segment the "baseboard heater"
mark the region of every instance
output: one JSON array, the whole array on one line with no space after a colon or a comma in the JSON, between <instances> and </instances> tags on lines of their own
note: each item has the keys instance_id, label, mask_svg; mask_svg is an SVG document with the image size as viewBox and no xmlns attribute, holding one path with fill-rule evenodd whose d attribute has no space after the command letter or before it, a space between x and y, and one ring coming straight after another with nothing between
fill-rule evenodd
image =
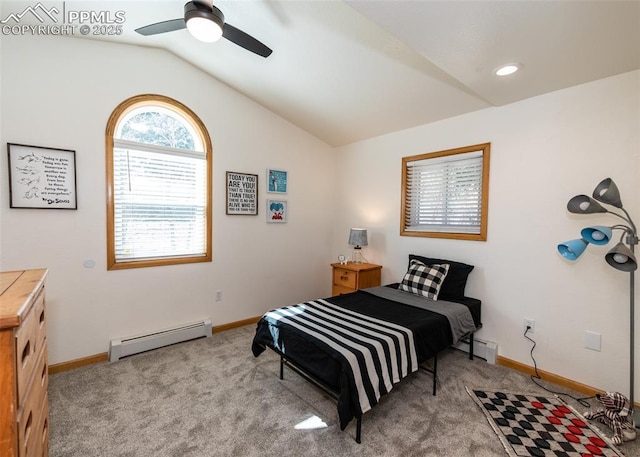
<instances>
[{"instance_id":1,"label":"baseboard heater","mask_svg":"<svg viewBox=\"0 0 640 457\"><path fill-rule=\"evenodd\" d=\"M212 336L212 324L211 320L204 320L199 322L188 324L182 326L142 335L119 339L113 339L110 341L109 354L109 361L114 362L124 357L178 343L203 337L208 337Z\"/></svg>"},{"instance_id":2,"label":"baseboard heater","mask_svg":"<svg viewBox=\"0 0 640 457\"><path fill-rule=\"evenodd\" d=\"M496 364L497 350L497 345L495 342L482 340L474 337L474 357L478 357L483 359L492 364ZM465 352L469 353L469 343L461 340L458 344L454 345L454 347Z\"/></svg>"}]
</instances>

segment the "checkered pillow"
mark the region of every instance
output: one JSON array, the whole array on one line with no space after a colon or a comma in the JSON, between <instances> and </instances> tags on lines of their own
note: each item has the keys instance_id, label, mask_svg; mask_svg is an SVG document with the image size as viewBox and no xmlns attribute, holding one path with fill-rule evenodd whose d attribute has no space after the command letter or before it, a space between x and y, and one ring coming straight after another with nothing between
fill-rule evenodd
<instances>
[{"instance_id":1,"label":"checkered pillow","mask_svg":"<svg viewBox=\"0 0 640 457\"><path fill-rule=\"evenodd\" d=\"M416 260L411 260L408 270L398 288L400 290L406 291L418 295L424 296L428 299L436 301L441 287L448 272L450 264L431 265L427 265Z\"/></svg>"}]
</instances>

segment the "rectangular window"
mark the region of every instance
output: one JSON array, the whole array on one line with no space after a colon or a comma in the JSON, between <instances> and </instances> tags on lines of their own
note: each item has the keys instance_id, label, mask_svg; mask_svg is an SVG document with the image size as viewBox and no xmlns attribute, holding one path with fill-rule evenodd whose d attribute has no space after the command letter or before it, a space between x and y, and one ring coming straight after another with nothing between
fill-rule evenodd
<instances>
[{"instance_id":1,"label":"rectangular window","mask_svg":"<svg viewBox=\"0 0 640 457\"><path fill-rule=\"evenodd\" d=\"M489 162L490 143L402 158L402 200L401 235L476 240L486 241L487 223Z\"/></svg>"},{"instance_id":2,"label":"rectangular window","mask_svg":"<svg viewBox=\"0 0 640 457\"><path fill-rule=\"evenodd\" d=\"M207 255L206 212L207 159L204 152L161 153L155 145L156 151L147 151L142 148L118 148L117 139L113 157L114 220L115 262L177 257L201 257Z\"/></svg>"}]
</instances>

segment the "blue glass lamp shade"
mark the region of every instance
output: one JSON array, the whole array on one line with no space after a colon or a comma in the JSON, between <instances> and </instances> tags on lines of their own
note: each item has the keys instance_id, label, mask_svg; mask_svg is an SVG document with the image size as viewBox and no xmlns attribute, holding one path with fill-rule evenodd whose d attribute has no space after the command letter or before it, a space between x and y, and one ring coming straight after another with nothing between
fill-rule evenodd
<instances>
[{"instance_id":1,"label":"blue glass lamp shade","mask_svg":"<svg viewBox=\"0 0 640 457\"><path fill-rule=\"evenodd\" d=\"M559 253L564 257L569 260L573 261L577 259L585 250L588 244L584 239L575 239L559 244L557 248Z\"/></svg>"},{"instance_id":2,"label":"blue glass lamp shade","mask_svg":"<svg viewBox=\"0 0 640 457\"><path fill-rule=\"evenodd\" d=\"M609 265L618 270L628 272L635 271L637 268L637 261L632 251L620 241L617 245L606 254L605 259Z\"/></svg>"},{"instance_id":3,"label":"blue glass lamp shade","mask_svg":"<svg viewBox=\"0 0 640 457\"><path fill-rule=\"evenodd\" d=\"M585 228L581 231L581 235L583 239L592 244L599 245L603 245L607 244L610 240L612 235L612 230L610 227L602 226L593 226Z\"/></svg>"}]
</instances>

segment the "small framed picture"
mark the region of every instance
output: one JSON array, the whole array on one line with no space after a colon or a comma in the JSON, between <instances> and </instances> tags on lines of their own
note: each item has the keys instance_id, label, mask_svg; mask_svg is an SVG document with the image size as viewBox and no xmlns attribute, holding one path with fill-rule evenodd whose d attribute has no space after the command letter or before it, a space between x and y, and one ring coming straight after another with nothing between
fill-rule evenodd
<instances>
[{"instance_id":1,"label":"small framed picture","mask_svg":"<svg viewBox=\"0 0 640 457\"><path fill-rule=\"evenodd\" d=\"M283 170L275 169L267 169L267 192L271 193L275 193L286 194L288 185L288 172Z\"/></svg>"},{"instance_id":2,"label":"small framed picture","mask_svg":"<svg viewBox=\"0 0 640 457\"><path fill-rule=\"evenodd\" d=\"M76 176L75 151L63 149L8 143L9 167L9 184L10 208L73 209L77 209L76 194Z\"/></svg>"},{"instance_id":3,"label":"small framed picture","mask_svg":"<svg viewBox=\"0 0 640 457\"><path fill-rule=\"evenodd\" d=\"M258 215L258 175L227 171L226 176L227 189L226 190L226 215Z\"/></svg>"},{"instance_id":4,"label":"small framed picture","mask_svg":"<svg viewBox=\"0 0 640 457\"><path fill-rule=\"evenodd\" d=\"M288 202L284 200L267 199L267 222L272 223L286 223L288 215Z\"/></svg>"}]
</instances>

